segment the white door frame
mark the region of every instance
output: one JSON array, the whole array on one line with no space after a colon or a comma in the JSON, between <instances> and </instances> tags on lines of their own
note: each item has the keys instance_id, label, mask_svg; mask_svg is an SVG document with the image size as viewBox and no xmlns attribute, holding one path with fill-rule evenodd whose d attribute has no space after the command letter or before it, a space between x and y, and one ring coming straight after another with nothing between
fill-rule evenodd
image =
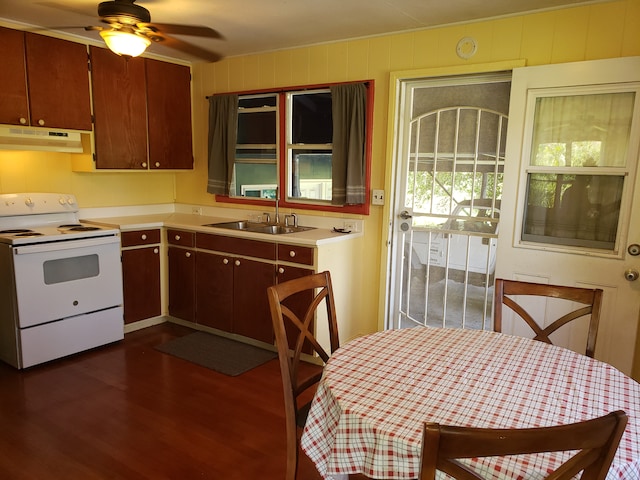
<instances>
[{"instance_id":1,"label":"white door frame","mask_svg":"<svg viewBox=\"0 0 640 480\"><path fill-rule=\"evenodd\" d=\"M438 77L511 71L515 68L522 67L527 63L524 59L509 61L451 67L445 67L392 72L390 76L387 135L387 158L385 174L385 190L390 193L386 197L392 200L386 203L384 207L382 227L381 264L380 289L384 294L379 296L379 305L378 330L386 329L390 324L391 309L390 298L396 281L391 270L392 255L391 248L396 208L397 196L395 189L396 180L395 175L401 147L397 142L396 131L398 127L398 120L402 118L401 91L404 81L421 78Z\"/></svg>"}]
</instances>

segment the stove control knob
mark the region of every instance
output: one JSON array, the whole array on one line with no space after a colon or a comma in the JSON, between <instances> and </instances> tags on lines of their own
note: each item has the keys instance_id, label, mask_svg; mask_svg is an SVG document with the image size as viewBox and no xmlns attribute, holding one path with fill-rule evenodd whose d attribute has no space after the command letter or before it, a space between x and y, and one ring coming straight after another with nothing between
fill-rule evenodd
<instances>
[{"instance_id":1,"label":"stove control knob","mask_svg":"<svg viewBox=\"0 0 640 480\"><path fill-rule=\"evenodd\" d=\"M68 197L66 201L67 204L70 205L74 205L75 203L74 199L72 197Z\"/></svg>"},{"instance_id":2,"label":"stove control knob","mask_svg":"<svg viewBox=\"0 0 640 480\"><path fill-rule=\"evenodd\" d=\"M33 200L29 197L25 199L25 205L29 207L33 207L35 204Z\"/></svg>"}]
</instances>

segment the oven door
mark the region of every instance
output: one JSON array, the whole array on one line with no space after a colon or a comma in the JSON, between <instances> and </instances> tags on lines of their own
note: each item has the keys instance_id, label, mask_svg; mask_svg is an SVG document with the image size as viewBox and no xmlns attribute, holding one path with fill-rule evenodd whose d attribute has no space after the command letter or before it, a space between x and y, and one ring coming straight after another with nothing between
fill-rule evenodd
<instances>
[{"instance_id":1,"label":"oven door","mask_svg":"<svg viewBox=\"0 0 640 480\"><path fill-rule=\"evenodd\" d=\"M109 236L21 246L13 248L13 257L18 313L19 328L23 328L121 305L123 300L122 285L122 272L120 254L120 236Z\"/></svg>"}]
</instances>

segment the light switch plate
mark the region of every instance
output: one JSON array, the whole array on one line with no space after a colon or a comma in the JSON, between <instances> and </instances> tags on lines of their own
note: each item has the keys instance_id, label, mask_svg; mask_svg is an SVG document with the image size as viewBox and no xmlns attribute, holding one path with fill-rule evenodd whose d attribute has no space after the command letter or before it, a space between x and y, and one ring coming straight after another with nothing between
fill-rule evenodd
<instances>
[{"instance_id":1,"label":"light switch plate","mask_svg":"<svg viewBox=\"0 0 640 480\"><path fill-rule=\"evenodd\" d=\"M372 192L372 205L384 205L384 190L378 190L374 189Z\"/></svg>"}]
</instances>

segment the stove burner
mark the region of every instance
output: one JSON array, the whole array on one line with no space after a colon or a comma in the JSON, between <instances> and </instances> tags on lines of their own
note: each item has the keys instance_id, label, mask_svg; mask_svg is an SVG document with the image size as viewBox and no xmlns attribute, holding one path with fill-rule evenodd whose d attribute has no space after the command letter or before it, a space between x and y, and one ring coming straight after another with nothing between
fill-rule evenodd
<instances>
[{"instance_id":1,"label":"stove burner","mask_svg":"<svg viewBox=\"0 0 640 480\"><path fill-rule=\"evenodd\" d=\"M68 229L68 231L91 231L100 230L100 227L88 226L76 226Z\"/></svg>"},{"instance_id":2,"label":"stove burner","mask_svg":"<svg viewBox=\"0 0 640 480\"><path fill-rule=\"evenodd\" d=\"M0 234L21 234L33 232L32 230L28 229L10 229L6 230L2 230L1 229Z\"/></svg>"},{"instance_id":3,"label":"stove burner","mask_svg":"<svg viewBox=\"0 0 640 480\"><path fill-rule=\"evenodd\" d=\"M58 228L65 228L80 227L83 225L81 224L76 223L72 224L63 224L58 226Z\"/></svg>"},{"instance_id":4,"label":"stove burner","mask_svg":"<svg viewBox=\"0 0 640 480\"><path fill-rule=\"evenodd\" d=\"M20 233L19 233L14 236L17 237L27 237L42 236L43 234L38 232L28 231Z\"/></svg>"}]
</instances>

